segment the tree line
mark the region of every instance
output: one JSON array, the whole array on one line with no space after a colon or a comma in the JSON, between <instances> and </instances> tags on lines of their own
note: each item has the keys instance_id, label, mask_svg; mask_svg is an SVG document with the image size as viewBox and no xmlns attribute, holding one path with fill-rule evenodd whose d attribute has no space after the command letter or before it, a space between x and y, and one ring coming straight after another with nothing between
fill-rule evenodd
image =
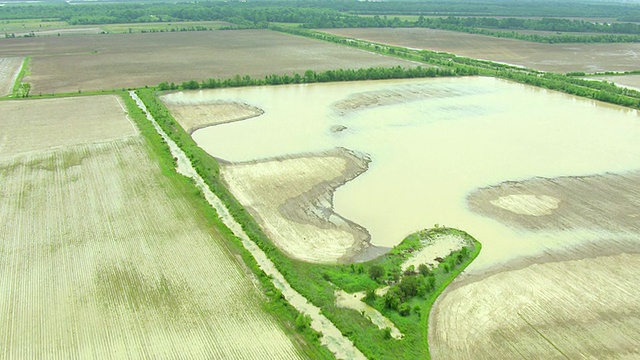
<instances>
[{"instance_id":1,"label":"tree line","mask_svg":"<svg viewBox=\"0 0 640 360\"><path fill-rule=\"evenodd\" d=\"M454 10L462 3L455 1L445 4L434 2L419 3L393 2L387 3L335 1L320 3L309 0L303 0L298 2L280 1L240 2L148 3L84 4L80 5L58 4L23 6L4 6L0 19L42 19L54 21L64 21L71 25L92 25L122 23L174 22L189 21L226 21L244 28L265 28L274 23L296 24L305 28L391 27L419 27L449 30L531 41L552 43L569 42L640 42L640 24L630 23L601 23L589 21L554 18L531 19L511 17L507 18L486 17L488 11L476 12L469 10L474 16L425 17L424 14L458 14ZM406 13L421 15L417 20L402 19L398 17L388 18L385 14L395 8L395 14ZM514 30L541 30L563 33L547 36L518 33ZM640 6L627 5L624 15L629 16L636 14L640 19ZM599 16L621 15L619 7L602 10ZM526 7L518 6L519 16L527 15ZM575 35L588 32L596 35ZM358 16L358 14L372 14L375 16ZM502 10L493 14L505 14Z\"/></svg>"},{"instance_id":2,"label":"tree line","mask_svg":"<svg viewBox=\"0 0 640 360\"><path fill-rule=\"evenodd\" d=\"M433 67L421 67L421 66L406 68L399 66L387 68L379 67L352 69L341 69L318 72L311 70L305 71L303 75L296 73L292 75L285 74L281 75L274 74L265 76L264 78L255 78L248 75L243 76L237 75L232 78L226 79L217 79L213 78L199 82L195 80L186 81L179 84L164 82L156 86L160 90L175 90L179 89L188 90L251 86L272 85L297 84L324 82L354 81L411 78L440 77L461 75L456 73L454 69L444 69Z\"/></svg>"},{"instance_id":3,"label":"tree line","mask_svg":"<svg viewBox=\"0 0 640 360\"><path fill-rule=\"evenodd\" d=\"M66 2L42 3L34 5L17 5L7 4L0 15L0 19L60 19L66 21L73 19L86 22L99 23L111 22L116 19L120 22L171 21L182 21L205 20L217 17L231 17L238 14L232 12L238 9L277 9L279 19L287 16L300 17L300 10L312 9L336 13L359 15L363 14L378 15L481 16L502 17L554 17L613 18L622 21L640 21L640 5L592 0L588 2L531 0L518 1L517 6L502 0L471 1L465 0L392 1L384 2L337 0L322 2L311 0L268 0L251 2L189 2L163 3L147 1L132 3L118 2L82 4L67 4Z\"/></svg>"}]
</instances>

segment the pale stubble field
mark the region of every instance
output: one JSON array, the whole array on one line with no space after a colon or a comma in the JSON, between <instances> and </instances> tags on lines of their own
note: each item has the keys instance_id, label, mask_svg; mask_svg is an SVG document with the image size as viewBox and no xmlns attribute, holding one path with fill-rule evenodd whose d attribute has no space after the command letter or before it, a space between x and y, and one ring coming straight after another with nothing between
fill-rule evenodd
<instances>
[{"instance_id":1,"label":"pale stubble field","mask_svg":"<svg viewBox=\"0 0 640 360\"><path fill-rule=\"evenodd\" d=\"M0 58L0 96L5 96L10 94L19 71L22 65L24 58L19 57Z\"/></svg>"},{"instance_id":2,"label":"pale stubble field","mask_svg":"<svg viewBox=\"0 0 640 360\"><path fill-rule=\"evenodd\" d=\"M22 101L22 105L37 110L54 125L71 131L59 135L57 144L46 143L40 148L16 149L0 158L0 219L0 338L3 344L0 358L162 358L189 357L287 359L301 358L299 348L285 333L284 328L262 307L265 299L239 257L225 245L225 238L185 196L190 189L168 179L150 155L144 140L128 120L115 97L89 97L73 99L84 106L69 108L67 99ZM24 141L47 137L47 128L40 128L32 122L21 125ZM87 120L86 105L92 105L108 116L99 125ZM102 141L77 135L91 133L94 126L107 133ZM54 117L56 105L67 109L67 117ZM0 129L16 126L3 117L0 121ZM2 102L0 111L8 111L12 103Z\"/></svg>"}]
</instances>

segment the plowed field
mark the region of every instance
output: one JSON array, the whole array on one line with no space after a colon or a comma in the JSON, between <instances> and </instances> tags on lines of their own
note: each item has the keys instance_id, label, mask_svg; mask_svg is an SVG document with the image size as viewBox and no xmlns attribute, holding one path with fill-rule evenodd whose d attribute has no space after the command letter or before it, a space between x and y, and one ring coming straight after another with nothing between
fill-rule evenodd
<instances>
[{"instance_id":1,"label":"plowed field","mask_svg":"<svg viewBox=\"0 0 640 360\"><path fill-rule=\"evenodd\" d=\"M173 33L121 34L4 39L0 52L0 57L31 56L31 75L24 80L32 84L32 95L41 94L136 87L148 85L154 86L164 81L179 83L191 80L201 81L211 78L231 78L237 74L258 77L274 74L302 74L307 70L321 71L331 69L388 66L415 66L412 62L386 57L338 45L265 30L235 30L229 31L179 32Z\"/></svg>"},{"instance_id":2,"label":"plowed field","mask_svg":"<svg viewBox=\"0 0 640 360\"><path fill-rule=\"evenodd\" d=\"M546 44L449 31L415 28L374 28L367 29L330 29L324 31L339 35L399 46L447 52L462 56L506 63L547 71L559 72L563 73L575 71L593 72L614 71L627 71L640 69L640 44L636 43L560 44Z\"/></svg>"}]
</instances>

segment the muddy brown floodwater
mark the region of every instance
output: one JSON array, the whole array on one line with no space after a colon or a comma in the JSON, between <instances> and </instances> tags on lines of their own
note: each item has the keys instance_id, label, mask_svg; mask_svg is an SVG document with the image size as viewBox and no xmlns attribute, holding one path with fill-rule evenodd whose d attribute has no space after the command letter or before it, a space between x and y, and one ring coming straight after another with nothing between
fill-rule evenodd
<instances>
[{"instance_id":1,"label":"muddy brown floodwater","mask_svg":"<svg viewBox=\"0 0 640 360\"><path fill-rule=\"evenodd\" d=\"M531 231L504 224L470 210L465 198L476 189L536 177L582 176L605 173L622 173L640 167L640 120L636 111L491 78L469 78L390 81L247 88L205 92L210 100L243 102L264 110L265 114L252 119L198 130L192 136L211 155L232 162L244 162L295 154L320 153L340 146L366 155L372 160L366 172L337 189L334 198L334 207L337 213L367 229L374 245L389 247L399 243L406 235L437 223L467 230L484 244L483 251L469 270L481 270L515 259L573 247L601 238L604 234L583 229Z\"/></svg>"}]
</instances>

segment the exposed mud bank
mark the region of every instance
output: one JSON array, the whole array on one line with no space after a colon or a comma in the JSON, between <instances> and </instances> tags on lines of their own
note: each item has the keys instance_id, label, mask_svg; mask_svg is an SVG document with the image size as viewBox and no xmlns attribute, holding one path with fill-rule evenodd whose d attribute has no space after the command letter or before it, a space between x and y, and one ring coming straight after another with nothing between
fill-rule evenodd
<instances>
[{"instance_id":1,"label":"exposed mud bank","mask_svg":"<svg viewBox=\"0 0 640 360\"><path fill-rule=\"evenodd\" d=\"M242 102L234 101L211 100L195 97L191 93L187 98L182 91L161 96L161 99L170 110L177 122L184 128L187 133L191 134L196 131L211 126L218 125L238 121L245 120L262 115L264 111L257 107Z\"/></svg>"},{"instance_id":2,"label":"exposed mud bank","mask_svg":"<svg viewBox=\"0 0 640 360\"><path fill-rule=\"evenodd\" d=\"M333 194L337 188L366 171L370 160L366 156L354 153L343 148L338 148L317 154L296 155L239 163L223 163L221 174L226 184L232 192L254 217L272 240L291 257L302 260L314 262L344 262L363 261L384 253L387 249L370 245L370 235L365 228L337 214L333 207Z\"/></svg>"}]
</instances>

